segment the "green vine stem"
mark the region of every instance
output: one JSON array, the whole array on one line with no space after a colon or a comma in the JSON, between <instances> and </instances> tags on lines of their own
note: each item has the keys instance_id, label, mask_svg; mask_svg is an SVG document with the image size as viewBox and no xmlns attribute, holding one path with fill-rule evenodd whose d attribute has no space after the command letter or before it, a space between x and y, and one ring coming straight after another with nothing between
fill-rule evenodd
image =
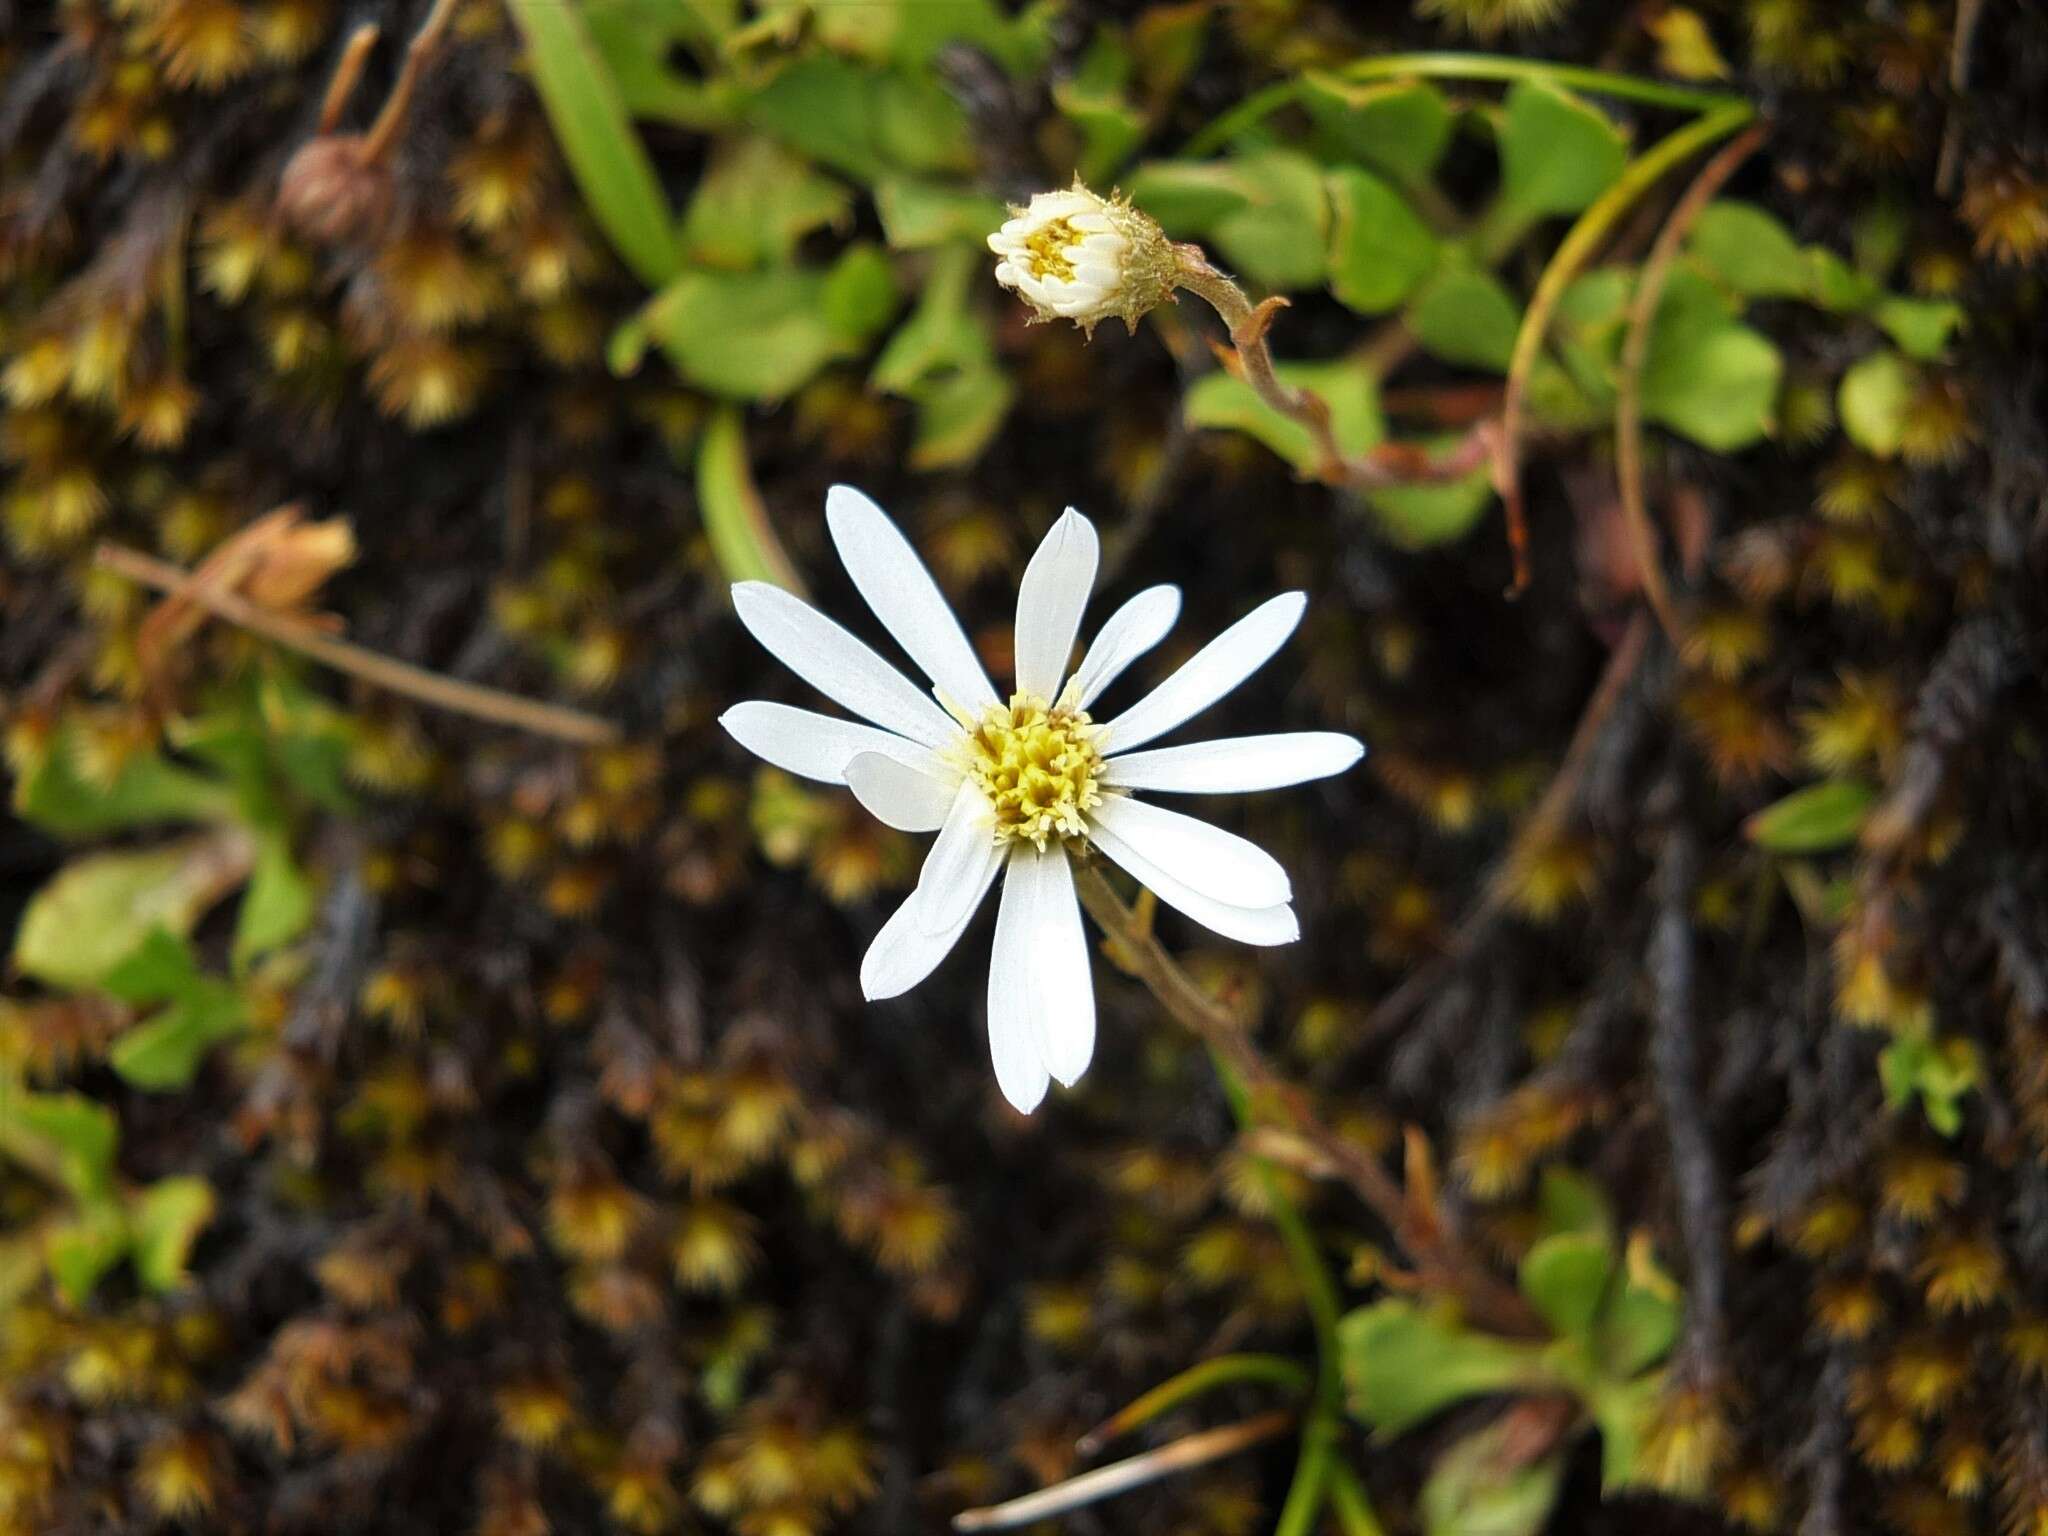
<instances>
[{"instance_id":1,"label":"green vine stem","mask_svg":"<svg viewBox=\"0 0 2048 1536\"><path fill-rule=\"evenodd\" d=\"M1443 52L1381 55L1357 60L1333 72L1347 81L1361 83L1412 78L1440 78L1487 82L1537 81L1674 110L1705 113L1747 103L1737 96L1670 85L1610 71L1507 56ZM1181 150L1181 158L1199 158L1213 153L1291 102L1302 92L1299 81L1283 81L1255 93L1196 133Z\"/></svg>"},{"instance_id":2,"label":"green vine stem","mask_svg":"<svg viewBox=\"0 0 2048 1536\"><path fill-rule=\"evenodd\" d=\"M1738 100L1718 108L1671 134L1631 161L1608 189L1579 216L1543 270L1521 322L1510 359L1502 417L1501 479L1515 569L1514 590L1526 588L1529 572L1519 478L1519 447L1527 385L1555 312L1567 288L1622 216L1672 168L1747 125L1756 115L1750 103Z\"/></svg>"},{"instance_id":3,"label":"green vine stem","mask_svg":"<svg viewBox=\"0 0 2048 1536\"><path fill-rule=\"evenodd\" d=\"M1386 1536L1385 1528L1379 1520L1356 1473L1340 1457L1333 1459L1329 1471L1329 1504L1335 1513L1344 1536Z\"/></svg>"}]
</instances>

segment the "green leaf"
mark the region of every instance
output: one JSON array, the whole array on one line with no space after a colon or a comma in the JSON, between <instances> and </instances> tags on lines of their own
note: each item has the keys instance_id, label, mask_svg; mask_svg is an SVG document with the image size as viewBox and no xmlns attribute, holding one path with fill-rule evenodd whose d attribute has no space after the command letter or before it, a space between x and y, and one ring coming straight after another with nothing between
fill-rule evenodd
<instances>
[{"instance_id":1,"label":"green leaf","mask_svg":"<svg viewBox=\"0 0 2048 1536\"><path fill-rule=\"evenodd\" d=\"M1581 1173L1563 1166L1551 1166L1544 1170L1540 1180L1538 1195L1543 1234L1547 1236L1560 1234L1595 1235L1612 1245L1614 1230L1606 1199L1596 1183Z\"/></svg>"},{"instance_id":2,"label":"green leaf","mask_svg":"<svg viewBox=\"0 0 2048 1536\"><path fill-rule=\"evenodd\" d=\"M154 848L90 854L70 861L31 898L17 932L12 960L20 971L56 988L80 988L94 986L159 928L180 936L188 933L198 917L247 876L254 847L241 831L223 831Z\"/></svg>"},{"instance_id":3,"label":"green leaf","mask_svg":"<svg viewBox=\"0 0 2048 1536\"><path fill-rule=\"evenodd\" d=\"M1203 376L1188 390L1183 408L1190 426L1240 430L1260 441L1305 474L1313 472L1318 461L1308 429L1265 404L1248 383L1220 371ZM1332 434L1345 454L1360 454L1380 441L1384 434L1374 375L1359 362L1280 365L1276 370L1283 383L1314 391L1330 409Z\"/></svg>"},{"instance_id":4,"label":"green leaf","mask_svg":"<svg viewBox=\"0 0 2048 1536\"><path fill-rule=\"evenodd\" d=\"M1594 1355L1607 1373L1622 1380L1634 1376L1665 1358L1677 1340L1683 1313L1682 1302L1670 1280L1659 1271L1654 1272L1656 1285L1633 1273L1634 1253L1621 1270L1623 1283L1599 1317Z\"/></svg>"},{"instance_id":5,"label":"green leaf","mask_svg":"<svg viewBox=\"0 0 2048 1536\"><path fill-rule=\"evenodd\" d=\"M616 334L612 349L613 368L630 371L647 339L658 341L678 372L689 382L717 394L740 400L776 400L792 393L831 361L858 354L865 339L848 328L852 322L870 319L874 312L873 264L863 259L843 270L829 296L826 276L806 268L744 274L690 271L670 284Z\"/></svg>"},{"instance_id":6,"label":"green leaf","mask_svg":"<svg viewBox=\"0 0 2048 1536\"><path fill-rule=\"evenodd\" d=\"M1688 239L1691 255L1712 277L1735 292L1753 298L1801 298L1813 290L1814 272L1809 258L1780 221L1752 203L1720 199L1703 210Z\"/></svg>"},{"instance_id":7,"label":"green leaf","mask_svg":"<svg viewBox=\"0 0 2048 1536\"><path fill-rule=\"evenodd\" d=\"M1205 237L1223 217L1251 206L1252 193L1237 162L1190 163L1160 160L1139 166L1127 180L1128 192L1133 203L1158 222L1173 238L1188 239Z\"/></svg>"},{"instance_id":8,"label":"green leaf","mask_svg":"<svg viewBox=\"0 0 2048 1536\"><path fill-rule=\"evenodd\" d=\"M1963 327L1966 317L1963 307L1951 301L1914 299L1888 295L1879 301L1873 311L1873 318L1900 350L1910 357L1922 361L1936 360L1945 353L1952 338Z\"/></svg>"},{"instance_id":9,"label":"green leaf","mask_svg":"<svg viewBox=\"0 0 2048 1536\"><path fill-rule=\"evenodd\" d=\"M968 305L969 282L983 260L979 252L965 247L951 247L936 254L929 267L917 307L882 349L871 370L870 383L888 393L905 394L939 374L992 365L994 353L986 331Z\"/></svg>"},{"instance_id":10,"label":"green leaf","mask_svg":"<svg viewBox=\"0 0 2048 1536\"><path fill-rule=\"evenodd\" d=\"M1842 313L1857 313L1868 309L1880 296L1879 286L1866 275L1855 270L1833 252L1819 245L1806 248L1805 255L1812 273L1811 294L1813 302L1825 309Z\"/></svg>"},{"instance_id":11,"label":"green leaf","mask_svg":"<svg viewBox=\"0 0 2048 1536\"><path fill-rule=\"evenodd\" d=\"M1605 115L1559 87L1523 80L1509 90L1499 131L1503 203L1523 214L1536 216L1570 214L1588 207L1620 174L1628 156L1625 136Z\"/></svg>"},{"instance_id":12,"label":"green leaf","mask_svg":"<svg viewBox=\"0 0 2048 1536\"><path fill-rule=\"evenodd\" d=\"M959 241L972 241L977 247L1001 225L1006 213L1000 201L978 193L899 175L879 181L872 191L888 246L898 250L918 249Z\"/></svg>"},{"instance_id":13,"label":"green leaf","mask_svg":"<svg viewBox=\"0 0 2048 1536\"><path fill-rule=\"evenodd\" d=\"M1875 799L1875 792L1868 784L1846 779L1833 779L1807 786L1788 795L1747 819L1744 834L1756 845L1775 853L1814 853L1844 847L1856 838Z\"/></svg>"},{"instance_id":14,"label":"green leaf","mask_svg":"<svg viewBox=\"0 0 2048 1536\"><path fill-rule=\"evenodd\" d=\"M906 460L913 469L927 471L967 464L975 460L1000 428L1015 398L1015 385L1006 373L992 366L964 370L922 385L913 395L918 409L917 428Z\"/></svg>"},{"instance_id":15,"label":"green leaf","mask_svg":"<svg viewBox=\"0 0 2048 1536\"><path fill-rule=\"evenodd\" d=\"M1900 450L1906 417L1919 382L1913 366L1896 352L1881 349L1859 361L1844 374L1837 392L1838 414L1845 432L1856 445L1879 458L1892 459Z\"/></svg>"},{"instance_id":16,"label":"green leaf","mask_svg":"<svg viewBox=\"0 0 2048 1536\"><path fill-rule=\"evenodd\" d=\"M231 957L237 967L300 936L312 921L316 904L316 885L294 860L288 837L272 830L259 835L250 880L239 907Z\"/></svg>"},{"instance_id":17,"label":"green leaf","mask_svg":"<svg viewBox=\"0 0 2048 1536\"><path fill-rule=\"evenodd\" d=\"M1240 156L1236 163L1251 192L1248 205L1217 220L1208 237L1228 263L1252 280L1276 291L1295 291L1319 286L1326 272L1329 208L1321 170L1312 159L1291 151L1275 150Z\"/></svg>"},{"instance_id":18,"label":"green leaf","mask_svg":"<svg viewBox=\"0 0 2048 1536\"><path fill-rule=\"evenodd\" d=\"M128 1252L129 1236L126 1216L121 1206L109 1198L82 1205L69 1219L52 1224L46 1229L45 1259L58 1290L71 1307L83 1306L99 1281Z\"/></svg>"},{"instance_id":19,"label":"green leaf","mask_svg":"<svg viewBox=\"0 0 2048 1536\"><path fill-rule=\"evenodd\" d=\"M1602 1234L1582 1233L1556 1233L1534 1244L1524 1258L1519 1269L1519 1284L1524 1294L1560 1337L1588 1337L1606 1296L1615 1261L1610 1240Z\"/></svg>"},{"instance_id":20,"label":"green leaf","mask_svg":"<svg viewBox=\"0 0 2048 1536\"><path fill-rule=\"evenodd\" d=\"M1562 1485L1565 1457L1561 1450L1530 1463L1513 1424L1502 1418L1454 1442L1436 1458L1418 1498L1425 1536L1538 1536L1550 1518Z\"/></svg>"},{"instance_id":21,"label":"green leaf","mask_svg":"<svg viewBox=\"0 0 2048 1536\"><path fill-rule=\"evenodd\" d=\"M80 777L75 767L75 737L68 728L57 732L40 766L15 785L14 808L22 818L60 837L82 837L152 826L225 820L234 814L233 792L218 781L177 766L152 753L129 761L111 785L97 787Z\"/></svg>"},{"instance_id":22,"label":"green leaf","mask_svg":"<svg viewBox=\"0 0 2048 1536\"><path fill-rule=\"evenodd\" d=\"M1639 1464L1642 1439L1664 1385L1664 1372L1653 1372L1628 1381L1601 1378L1585 1385L1582 1395L1602 1437L1602 1492L1610 1494L1645 1480Z\"/></svg>"},{"instance_id":23,"label":"green leaf","mask_svg":"<svg viewBox=\"0 0 2048 1536\"><path fill-rule=\"evenodd\" d=\"M1461 264L1448 269L1424 287L1411 306L1407 318L1421 345L1439 358L1459 365L1506 374L1521 318L1520 307L1502 284L1490 274Z\"/></svg>"},{"instance_id":24,"label":"green leaf","mask_svg":"<svg viewBox=\"0 0 2048 1536\"><path fill-rule=\"evenodd\" d=\"M1383 1432L1398 1435L1464 1398L1514 1390L1553 1390L1558 1383L1543 1358L1544 1346L1471 1332L1405 1299L1390 1298L1349 1313L1339 1324L1340 1351L1350 1410L1355 1417Z\"/></svg>"},{"instance_id":25,"label":"green leaf","mask_svg":"<svg viewBox=\"0 0 2048 1536\"><path fill-rule=\"evenodd\" d=\"M1971 1043L1964 1039L1939 1040L1925 1034L1896 1038L1879 1054L1879 1072L1888 1108L1900 1111L1918 1095L1928 1124L1944 1137L1953 1138L1962 1128L1962 1098L1981 1083L1981 1063Z\"/></svg>"},{"instance_id":26,"label":"green leaf","mask_svg":"<svg viewBox=\"0 0 2048 1536\"><path fill-rule=\"evenodd\" d=\"M108 1063L125 1082L145 1091L168 1091L187 1087L212 1046L241 1034L246 1026L246 1003L233 985L214 978L199 978L181 995L148 1020L125 1031L108 1050Z\"/></svg>"},{"instance_id":27,"label":"green leaf","mask_svg":"<svg viewBox=\"0 0 2048 1536\"><path fill-rule=\"evenodd\" d=\"M1348 168L1332 171L1327 180L1331 217L1330 288L1336 298L1361 314L1385 313L1402 303L1435 267L1438 252L1434 234L1397 191L1368 171Z\"/></svg>"},{"instance_id":28,"label":"green leaf","mask_svg":"<svg viewBox=\"0 0 2048 1536\"><path fill-rule=\"evenodd\" d=\"M592 214L622 258L648 286L658 286L673 277L680 262L670 209L643 145L634 132L616 86L592 42L576 6L563 0L509 0L509 7L527 45L527 64L563 155Z\"/></svg>"},{"instance_id":29,"label":"green leaf","mask_svg":"<svg viewBox=\"0 0 2048 1536\"><path fill-rule=\"evenodd\" d=\"M1765 337L1734 319L1734 304L1707 280L1692 272L1674 272L1660 301L1641 378L1643 415L1718 452L1731 452L1766 436L1772 425L1783 367L1779 352Z\"/></svg>"},{"instance_id":30,"label":"green leaf","mask_svg":"<svg viewBox=\"0 0 2048 1536\"><path fill-rule=\"evenodd\" d=\"M700 513L714 554L727 578L733 581L764 580L796 594L804 593L804 586L776 534L752 476L740 408L726 404L715 411L700 440L696 469L696 487Z\"/></svg>"},{"instance_id":31,"label":"green leaf","mask_svg":"<svg viewBox=\"0 0 2048 1536\"><path fill-rule=\"evenodd\" d=\"M107 1198L112 1187L119 1136L118 1124L110 1109L77 1093L34 1093L0 1077L0 1151L65 1189L77 1202L86 1203Z\"/></svg>"},{"instance_id":32,"label":"green leaf","mask_svg":"<svg viewBox=\"0 0 2048 1536\"><path fill-rule=\"evenodd\" d=\"M896 312L898 299L893 270L885 253L871 243L857 242L843 250L825 274L820 300L823 318L833 334L852 350L859 350L888 323Z\"/></svg>"},{"instance_id":33,"label":"green leaf","mask_svg":"<svg viewBox=\"0 0 2048 1536\"><path fill-rule=\"evenodd\" d=\"M745 105L746 120L811 158L870 183L893 171L965 171L972 168L972 145L963 110L930 73L910 75L870 68L832 55L814 53L791 61Z\"/></svg>"},{"instance_id":34,"label":"green leaf","mask_svg":"<svg viewBox=\"0 0 2048 1536\"><path fill-rule=\"evenodd\" d=\"M670 64L672 57L687 50L703 57L715 51L735 24L730 7L707 0L582 0L583 18L588 32L629 118L656 120L702 132L725 126L731 120L731 91L724 80L693 80Z\"/></svg>"},{"instance_id":35,"label":"green leaf","mask_svg":"<svg viewBox=\"0 0 2048 1536\"><path fill-rule=\"evenodd\" d=\"M844 222L851 207L851 193L840 183L819 173L772 140L756 135L725 141L702 176L684 217L681 236L687 260L697 265L735 270L788 265L803 237L815 229Z\"/></svg>"},{"instance_id":36,"label":"green leaf","mask_svg":"<svg viewBox=\"0 0 2048 1536\"><path fill-rule=\"evenodd\" d=\"M1438 88L1423 81L1359 83L1313 69L1301 76L1299 100L1320 129L1321 141L1329 157L1349 159L1384 172L1402 186L1411 188L1427 184L1451 137L1454 118L1449 104Z\"/></svg>"},{"instance_id":37,"label":"green leaf","mask_svg":"<svg viewBox=\"0 0 2048 1536\"><path fill-rule=\"evenodd\" d=\"M128 1217L133 1246L132 1261L139 1281L146 1290L159 1294L174 1290L184 1283L190 1250L203 1230L213 1219L216 1209L215 1194L208 1183L199 1177L181 1176L163 1179L147 1187L131 1202Z\"/></svg>"},{"instance_id":38,"label":"green leaf","mask_svg":"<svg viewBox=\"0 0 2048 1536\"><path fill-rule=\"evenodd\" d=\"M1364 499L1373 510L1381 533L1401 548L1420 549L1457 540L1471 530L1495 499L1490 469L1483 465L1460 480L1440 484L1386 487L1366 492ZM1434 454L1444 452L1460 441L1458 434L1443 434L1426 439L1422 445Z\"/></svg>"},{"instance_id":39,"label":"green leaf","mask_svg":"<svg viewBox=\"0 0 2048 1536\"><path fill-rule=\"evenodd\" d=\"M158 1002L184 995L201 977L188 941L162 928L156 928L123 960L106 973L100 983L103 990L125 1002L138 1005Z\"/></svg>"}]
</instances>

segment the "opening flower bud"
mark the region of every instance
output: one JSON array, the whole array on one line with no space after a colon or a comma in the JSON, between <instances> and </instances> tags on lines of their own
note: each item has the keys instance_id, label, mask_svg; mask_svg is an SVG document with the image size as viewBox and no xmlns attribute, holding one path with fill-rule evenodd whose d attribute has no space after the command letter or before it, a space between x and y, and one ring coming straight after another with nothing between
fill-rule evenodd
<instances>
[{"instance_id":1,"label":"opening flower bud","mask_svg":"<svg viewBox=\"0 0 2048 1536\"><path fill-rule=\"evenodd\" d=\"M987 239L998 258L996 280L1019 294L1034 312L1034 320L1069 319L1089 333L1103 318L1120 317L1132 332L1141 316L1172 296L1176 266L1173 248L1158 223L1122 198L1104 199L1076 181L1070 190L1037 194Z\"/></svg>"}]
</instances>

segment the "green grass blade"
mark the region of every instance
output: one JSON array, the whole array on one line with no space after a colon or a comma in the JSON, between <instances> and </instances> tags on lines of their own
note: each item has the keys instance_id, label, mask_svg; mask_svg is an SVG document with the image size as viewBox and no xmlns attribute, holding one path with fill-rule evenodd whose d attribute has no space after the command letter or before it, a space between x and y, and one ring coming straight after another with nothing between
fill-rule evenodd
<instances>
[{"instance_id":1,"label":"green grass blade","mask_svg":"<svg viewBox=\"0 0 2048 1536\"><path fill-rule=\"evenodd\" d=\"M530 72L558 142L586 202L620 256L649 287L658 288L674 277L680 265L674 218L642 143L636 135L615 84L595 48L576 5L569 0L507 0L526 43Z\"/></svg>"},{"instance_id":2,"label":"green grass blade","mask_svg":"<svg viewBox=\"0 0 2048 1536\"><path fill-rule=\"evenodd\" d=\"M802 596L805 587L774 531L750 471L740 408L725 405L714 414L701 437L696 467L696 486L700 512L715 558L731 581L764 580Z\"/></svg>"}]
</instances>

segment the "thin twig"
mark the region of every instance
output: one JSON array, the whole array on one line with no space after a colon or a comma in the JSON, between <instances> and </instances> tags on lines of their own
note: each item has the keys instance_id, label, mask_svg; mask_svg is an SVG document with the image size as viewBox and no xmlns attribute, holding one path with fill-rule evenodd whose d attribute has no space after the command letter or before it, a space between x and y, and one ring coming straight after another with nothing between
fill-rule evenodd
<instances>
[{"instance_id":1,"label":"thin twig","mask_svg":"<svg viewBox=\"0 0 2048 1536\"><path fill-rule=\"evenodd\" d=\"M1487 420L1472 427L1461 441L1439 456L1407 444L1383 443L1361 456L1348 455L1334 437L1328 405L1312 391L1291 387L1279 379L1266 335L1275 315L1288 301L1275 295L1254 306L1236 282L1212 266L1198 246L1177 245L1175 282L1213 306L1228 328L1235 355L1227 360L1266 405L1307 429L1316 453L1314 476L1325 484L1363 490L1455 482L1498 457L1498 424Z\"/></svg>"},{"instance_id":2,"label":"thin twig","mask_svg":"<svg viewBox=\"0 0 2048 1536\"><path fill-rule=\"evenodd\" d=\"M1077 1454L1093 1457L1112 1441L1195 1398L1223 1386L1243 1382L1258 1382L1276 1385L1298 1393L1308 1391L1312 1384L1310 1375L1299 1363L1280 1355L1241 1353L1221 1355L1195 1364L1149 1390L1076 1440Z\"/></svg>"},{"instance_id":3,"label":"thin twig","mask_svg":"<svg viewBox=\"0 0 2048 1536\"><path fill-rule=\"evenodd\" d=\"M364 23L356 28L349 37L329 81L318 120L317 134L324 135L332 133L359 83L370 53L382 34L376 23Z\"/></svg>"},{"instance_id":4,"label":"thin twig","mask_svg":"<svg viewBox=\"0 0 2048 1536\"><path fill-rule=\"evenodd\" d=\"M1309 1141L1383 1221L1413 1261L1425 1285L1458 1293L1475 1319L1501 1332L1515 1334L1541 1332L1525 1301L1467 1251L1436 1210L1409 1199L1378 1159L1323 1125L1304 1094L1269 1063L1234 1016L1196 984L1117 895L1094 864L1076 868L1077 891L1083 905L1116 944L1120 963L1152 992L1171 1017L1202 1039L1263 1105L1276 1107L1303 1139Z\"/></svg>"},{"instance_id":5,"label":"thin twig","mask_svg":"<svg viewBox=\"0 0 2048 1536\"><path fill-rule=\"evenodd\" d=\"M1682 644L1682 632L1665 581L1643 491L1641 376L1648 354L1653 322L1681 243L1705 208L1766 136L1765 126L1757 123L1719 150L1701 171L1670 213L1641 269L1630 306L1617 383L1616 436L1617 473L1622 508L1647 599L1674 650Z\"/></svg>"},{"instance_id":6,"label":"thin twig","mask_svg":"<svg viewBox=\"0 0 2048 1536\"><path fill-rule=\"evenodd\" d=\"M1634 615L1614 649L1569 741L1562 763L1541 798L1519 826L1505 853L1495 864L1479 897L1460 919L1443 951L1415 972L1375 1006L1360 1029L1360 1045L1399 1025L1436 987L1450 967L1467 954L1485 925L1502 910L1511 894L1518 867L1528 854L1553 837L1575 804L1601 730L1642 661L1650 631L1649 620L1640 611Z\"/></svg>"},{"instance_id":7,"label":"thin twig","mask_svg":"<svg viewBox=\"0 0 2048 1536\"><path fill-rule=\"evenodd\" d=\"M102 544L94 563L152 588L197 603L220 618L372 684L437 707L580 744L600 744L618 740L618 728L612 723L574 710L545 704L441 675L328 636L307 623L259 607L235 595L199 584L190 572L125 547Z\"/></svg>"},{"instance_id":8,"label":"thin twig","mask_svg":"<svg viewBox=\"0 0 2048 1536\"><path fill-rule=\"evenodd\" d=\"M364 137L366 158L373 162L380 159L397 137L418 85L435 56L459 6L460 0L435 0L432 10L409 44L397 78L382 108Z\"/></svg>"},{"instance_id":9,"label":"thin twig","mask_svg":"<svg viewBox=\"0 0 2048 1536\"><path fill-rule=\"evenodd\" d=\"M1938 196L1951 196L1960 167L1962 142L1960 100L1967 93L1974 38L1984 9L1983 0L1958 0L1954 22L1948 82L1955 99L1949 105L1937 170L1935 189Z\"/></svg>"},{"instance_id":10,"label":"thin twig","mask_svg":"<svg viewBox=\"0 0 2048 1536\"><path fill-rule=\"evenodd\" d=\"M953 1529L963 1532L1003 1530L1040 1521L1238 1452L1289 1432L1296 1420L1292 1411L1278 1410L1230 1425L1189 1436L1159 1449L1109 1465L1002 1504L963 1511L952 1518Z\"/></svg>"}]
</instances>

